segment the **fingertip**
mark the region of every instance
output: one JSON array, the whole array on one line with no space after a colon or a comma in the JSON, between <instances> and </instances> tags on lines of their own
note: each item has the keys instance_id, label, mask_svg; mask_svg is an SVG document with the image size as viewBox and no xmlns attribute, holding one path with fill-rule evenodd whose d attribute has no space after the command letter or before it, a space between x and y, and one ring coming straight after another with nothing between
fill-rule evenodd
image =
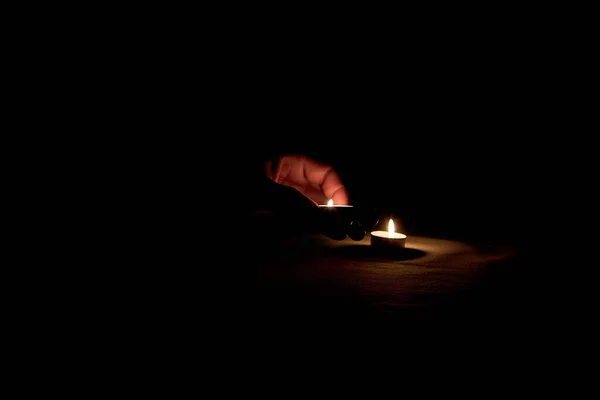
<instances>
[{"instance_id":1,"label":"fingertip","mask_svg":"<svg viewBox=\"0 0 600 400\"><path fill-rule=\"evenodd\" d=\"M334 204L343 205L350 205L350 200L347 191L343 188L341 188L335 192L332 198Z\"/></svg>"}]
</instances>

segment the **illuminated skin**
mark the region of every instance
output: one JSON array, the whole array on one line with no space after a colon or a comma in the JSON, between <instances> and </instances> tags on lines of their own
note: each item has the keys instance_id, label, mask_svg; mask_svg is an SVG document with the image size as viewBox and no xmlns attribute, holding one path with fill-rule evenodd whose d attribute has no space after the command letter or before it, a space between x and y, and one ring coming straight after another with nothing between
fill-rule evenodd
<instances>
[{"instance_id":1,"label":"illuminated skin","mask_svg":"<svg viewBox=\"0 0 600 400\"><path fill-rule=\"evenodd\" d=\"M325 204L331 199L335 205L349 205L349 195L339 175L332 166L320 162L303 155L290 154L279 157L275 165L270 159L266 164L266 173L268 177L276 183L291 187L295 189L301 193L315 204Z\"/></svg>"}]
</instances>

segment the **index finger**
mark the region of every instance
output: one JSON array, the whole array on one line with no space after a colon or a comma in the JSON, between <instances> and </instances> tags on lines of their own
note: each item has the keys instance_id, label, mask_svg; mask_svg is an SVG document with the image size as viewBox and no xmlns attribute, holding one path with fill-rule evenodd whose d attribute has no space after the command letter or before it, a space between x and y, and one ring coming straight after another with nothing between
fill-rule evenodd
<instances>
[{"instance_id":1,"label":"index finger","mask_svg":"<svg viewBox=\"0 0 600 400\"><path fill-rule=\"evenodd\" d=\"M326 203L328 199L332 199L334 204L349 205L349 196L340 176L332 166L315 160L303 155L288 154L280 157L275 171L271 171L272 164L267 164L267 173L270 178L276 182L295 188L304 194L317 204L322 204Z\"/></svg>"},{"instance_id":2,"label":"index finger","mask_svg":"<svg viewBox=\"0 0 600 400\"><path fill-rule=\"evenodd\" d=\"M346 188L339 174L332 166L312 159L307 157L303 157L303 173L306 178L313 187L317 187L328 199L332 199L334 204L345 205L349 205L349 196Z\"/></svg>"},{"instance_id":3,"label":"index finger","mask_svg":"<svg viewBox=\"0 0 600 400\"><path fill-rule=\"evenodd\" d=\"M349 205L349 198L346 187L344 185L338 173L334 169L330 167L330 169L326 172L320 185L323 192L328 198L332 199L334 204L343 205Z\"/></svg>"}]
</instances>

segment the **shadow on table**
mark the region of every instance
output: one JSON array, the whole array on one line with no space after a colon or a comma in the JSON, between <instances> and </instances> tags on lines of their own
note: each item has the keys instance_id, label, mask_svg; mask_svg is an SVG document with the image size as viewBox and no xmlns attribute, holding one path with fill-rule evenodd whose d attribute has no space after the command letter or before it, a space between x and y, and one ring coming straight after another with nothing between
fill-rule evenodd
<instances>
[{"instance_id":1,"label":"shadow on table","mask_svg":"<svg viewBox=\"0 0 600 400\"><path fill-rule=\"evenodd\" d=\"M370 246L360 245L352 245L335 247L330 250L337 255L340 255L345 257L368 258L383 258L402 261L418 259L426 255L427 253L421 250L412 248L380 249L374 248Z\"/></svg>"}]
</instances>

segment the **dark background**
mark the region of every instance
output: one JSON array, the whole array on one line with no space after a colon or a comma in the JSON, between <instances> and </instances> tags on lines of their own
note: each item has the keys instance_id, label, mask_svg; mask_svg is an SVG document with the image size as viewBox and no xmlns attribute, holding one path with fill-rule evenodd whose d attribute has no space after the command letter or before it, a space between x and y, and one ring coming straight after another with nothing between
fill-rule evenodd
<instances>
[{"instance_id":1,"label":"dark background","mask_svg":"<svg viewBox=\"0 0 600 400\"><path fill-rule=\"evenodd\" d=\"M486 33L482 37L468 32L452 31L452 35L429 37L422 32L398 43L359 40L334 42L288 37L277 47L273 41L237 42L235 61L222 65L229 73L220 81L226 89L218 96L224 109L219 132L234 139L223 146L236 159L280 153L303 153L335 166L347 185L354 204L377 207L382 213L397 216L409 232L477 240L504 240L527 246L540 239L538 232L546 232L564 216L555 198L564 195L569 178L556 163L568 153L560 148L573 124L568 107L564 103L562 82L556 80L546 58L544 43Z\"/></svg>"},{"instance_id":2,"label":"dark background","mask_svg":"<svg viewBox=\"0 0 600 400\"><path fill-rule=\"evenodd\" d=\"M107 282L113 290L114 311L125 321L147 320L150 327L174 325L194 334L191 325L218 326L210 318L214 313L219 321L236 317L239 304L245 304L253 271L259 270L264 260L251 246L263 238L241 216L263 188L260 171L266 156L281 153L302 153L335 166L346 184L354 205L376 208L381 214L395 217L404 233L482 243L501 241L534 251L534 256L513 267L494 285L495 293L513 292L516 285L530 289L531 297L565 304L588 278L589 260L580 264L570 261L583 247L576 243L586 230L559 230L579 204L579 195L571 189L581 176L576 164L587 144L574 142L572 134L579 131L564 88L570 84L554 63L555 39L508 41L502 29L495 38L472 31L460 37L441 34L427 40L425 26L408 37L405 30L385 41L337 36L307 41L279 36L277 31L265 32L266 39L238 32L228 41L190 35L191 41L146 41L149 55L131 65L123 56L112 66L116 79L103 68L89 77L99 87L100 105L78 102L93 112L94 118L84 118L76 137L86 137L90 123L99 134L89 149L101 148L99 160L93 160L102 182L89 194L95 203L81 214L82 222L99 234L97 239L77 234L80 240L95 248L76 260L102 259L90 282ZM555 262L556 249L563 250L568 262ZM137 43L124 49L127 55L140 48ZM74 152L87 159L87 149ZM78 182L91 181L85 173ZM272 246L274 256L282 249ZM593 186L591 179L581 183Z\"/></svg>"},{"instance_id":3,"label":"dark background","mask_svg":"<svg viewBox=\"0 0 600 400\"><path fill-rule=\"evenodd\" d=\"M266 154L302 153L334 166L344 180L354 206L374 207L383 215L394 216L408 233L474 240L498 240L522 245L536 239L535 231L544 229L560 216L560 211L549 206L553 188L562 188L562 176L553 172L554 166L547 148L552 145L552 135L547 135L548 127L556 123L556 115L550 115L542 109L528 105L522 90L513 92L497 82L479 81L468 71L456 84L426 75L416 82L409 78L402 89L388 82L380 82L375 89L346 94L343 87L331 89L334 94L326 97L318 83L299 89L295 85L279 104L272 104L268 111L251 112L245 122L252 133L245 133L247 141L234 154L256 155L260 160Z\"/></svg>"},{"instance_id":4,"label":"dark background","mask_svg":"<svg viewBox=\"0 0 600 400\"><path fill-rule=\"evenodd\" d=\"M78 219L94 235L90 237L73 228L68 233L94 250L73 254L73 241L61 240L78 266L71 278L87 271L102 295L96 298L102 310L110 300L125 322L144 314L151 332L164 321L197 323L208 318L196 307L199 303L227 320L230 309L222 305L237 297L236 281L243 283L253 258L244 246L256 234L234 216L258 194L257 173L265 155L290 152L307 154L334 166L341 173L355 205L371 206L399 218L406 233L482 241L507 240L528 248L535 244L577 252L573 242L587 231L554 231L579 204L579 196L569 189L581 170L563 167L581 159L586 142L567 149L579 127L569 108L577 67L564 73L556 61L572 59L556 49L572 47L544 31L509 38L504 24L485 31L486 18L480 18L481 26L465 30L443 28L428 36L432 24L404 30L405 16L387 32L373 32L366 38L358 20L356 30L306 37L312 26L298 26L295 37L271 26L258 36L256 26L235 31L225 24L205 31L167 35L168 27L152 38L145 29L136 30L135 40L126 42L116 34L116 46L107 46L107 55L87 41L80 47L93 49L90 57L82 61L76 48L67 50L83 64L75 80L76 91L64 93L61 88L47 92L63 94L78 107L65 107L58 113L61 123L50 128L63 132L62 116L74 134L63 147L88 163L93 152L93 173L83 172L74 183L77 194L64 203L80 206L81 184L93 183ZM558 292L557 302L588 278L588 263L561 265L549 292ZM547 279L548 264L535 256L531 264L545 273L527 275L532 283ZM78 163L66 163L66 171L81 171ZM85 268L91 260L100 259L99 268ZM105 288L122 293L108 299ZM571 277L572 288L564 284L565 275ZM87 139L86 146L78 145L77 139ZM88 284L76 286L89 293ZM594 188L592 179L581 182ZM554 258L548 250L543 260ZM198 21L186 27L203 26Z\"/></svg>"},{"instance_id":5,"label":"dark background","mask_svg":"<svg viewBox=\"0 0 600 400\"><path fill-rule=\"evenodd\" d=\"M374 208L399 219L407 233L475 240L500 240L528 246L545 240L546 234L568 217L562 198L568 198L573 177L566 172L564 160L578 157L564 146L577 125L567 100L568 80L556 78L558 69L553 52L557 43L550 35L507 35L505 30L486 29L484 20L473 29L401 30L394 35L384 36L329 32L325 35L309 34L310 27L287 30L280 28L221 31L213 36L198 38L198 43L174 42L151 52L167 51L166 68L140 81L148 99L134 116L146 126L132 142L136 156L142 155L138 168L147 183L161 213L181 213L175 220L195 220L187 229L197 234L219 228L227 229L236 214L258 195L257 177L265 158L273 154L302 153L335 166L347 185L353 204ZM131 76L144 77L144 67ZM138 144L149 144L147 150Z\"/></svg>"}]
</instances>

